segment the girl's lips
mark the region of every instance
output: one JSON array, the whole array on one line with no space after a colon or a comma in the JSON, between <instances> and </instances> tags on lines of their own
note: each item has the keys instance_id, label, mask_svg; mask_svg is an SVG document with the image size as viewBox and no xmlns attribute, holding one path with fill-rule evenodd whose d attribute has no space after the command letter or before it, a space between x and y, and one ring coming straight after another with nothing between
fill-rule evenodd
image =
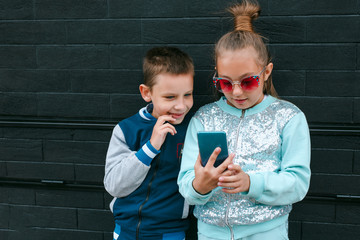
<instances>
[{"instance_id":1,"label":"girl's lips","mask_svg":"<svg viewBox=\"0 0 360 240\"><path fill-rule=\"evenodd\" d=\"M233 100L239 104L242 104L246 102L247 99L235 99Z\"/></svg>"}]
</instances>

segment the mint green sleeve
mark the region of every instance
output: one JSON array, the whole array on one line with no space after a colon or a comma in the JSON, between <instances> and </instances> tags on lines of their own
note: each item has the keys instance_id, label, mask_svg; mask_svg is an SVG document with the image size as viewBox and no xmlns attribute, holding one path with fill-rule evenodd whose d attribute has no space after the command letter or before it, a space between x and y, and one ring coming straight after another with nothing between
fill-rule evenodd
<instances>
[{"instance_id":1,"label":"mint green sleeve","mask_svg":"<svg viewBox=\"0 0 360 240\"><path fill-rule=\"evenodd\" d=\"M195 175L194 166L198 156L199 152L198 144L197 139L197 132L203 130L204 128L200 121L195 118L192 118L189 124L186 135L185 140L181 163L181 166L178 178L179 191L186 200L190 205L202 205L206 203L213 193L211 192L208 194L204 195L197 193L194 189L192 185L193 179L194 181Z\"/></svg>"},{"instance_id":2,"label":"mint green sleeve","mask_svg":"<svg viewBox=\"0 0 360 240\"><path fill-rule=\"evenodd\" d=\"M285 205L297 202L304 198L309 188L311 172L310 169L310 154L311 150L309 129L304 113L299 113L290 120L284 128L282 134L282 146L281 150L282 158L281 168L279 172L266 172L250 174L250 187L249 192L244 194L257 200L258 202L269 205Z\"/></svg>"}]
</instances>

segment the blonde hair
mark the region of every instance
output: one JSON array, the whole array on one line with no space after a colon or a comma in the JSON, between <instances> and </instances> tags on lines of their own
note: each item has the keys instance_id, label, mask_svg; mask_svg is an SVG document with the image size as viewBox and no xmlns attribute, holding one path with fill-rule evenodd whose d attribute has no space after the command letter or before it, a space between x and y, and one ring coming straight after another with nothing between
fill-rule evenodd
<instances>
[{"instance_id":1,"label":"blonde hair","mask_svg":"<svg viewBox=\"0 0 360 240\"><path fill-rule=\"evenodd\" d=\"M176 75L185 74L192 74L194 77L194 67L193 62L190 56L176 47L170 47L167 46L163 47L155 47L149 50L144 58L143 62L143 66L144 84L150 88L150 91L156 82L156 77L160 74L164 73L168 73Z\"/></svg>"},{"instance_id":2,"label":"blonde hair","mask_svg":"<svg viewBox=\"0 0 360 240\"><path fill-rule=\"evenodd\" d=\"M257 61L260 66L266 66L271 62L271 58L268 50L263 40L262 36L255 32L253 26L253 21L259 17L261 9L260 6L256 0L244 0L240 3L236 4L231 7L227 9L233 16L234 24L234 30L223 35L215 45L215 63L217 60L219 56L220 58L222 52L227 51L233 51L243 49L249 47L253 47L258 55ZM271 74L268 79L264 82L264 86L263 93L277 97L279 97L273 85L272 80Z\"/></svg>"}]
</instances>

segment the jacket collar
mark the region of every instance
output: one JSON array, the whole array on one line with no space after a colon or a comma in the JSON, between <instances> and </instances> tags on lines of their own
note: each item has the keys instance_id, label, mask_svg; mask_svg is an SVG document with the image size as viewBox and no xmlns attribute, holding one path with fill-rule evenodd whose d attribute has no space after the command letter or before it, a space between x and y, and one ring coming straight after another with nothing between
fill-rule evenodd
<instances>
[{"instance_id":1,"label":"jacket collar","mask_svg":"<svg viewBox=\"0 0 360 240\"><path fill-rule=\"evenodd\" d=\"M153 110L153 104L152 103L148 104L148 105L144 107L139 110L139 115L145 120L149 121L153 121L155 120L156 122L156 118L151 115L153 114L151 114Z\"/></svg>"},{"instance_id":2,"label":"jacket collar","mask_svg":"<svg viewBox=\"0 0 360 240\"><path fill-rule=\"evenodd\" d=\"M225 111L231 114L236 116L241 117L244 111L244 117L258 113L264 110L265 109L277 99L269 95L266 95L262 101L258 104L248 109L242 110L229 105L227 102L225 97L223 95L216 103L217 105Z\"/></svg>"}]
</instances>

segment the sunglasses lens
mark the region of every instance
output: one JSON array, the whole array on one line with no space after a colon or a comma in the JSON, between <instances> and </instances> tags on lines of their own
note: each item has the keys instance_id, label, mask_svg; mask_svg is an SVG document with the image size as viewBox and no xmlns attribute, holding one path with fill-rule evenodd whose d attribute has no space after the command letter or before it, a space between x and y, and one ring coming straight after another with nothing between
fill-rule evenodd
<instances>
[{"instance_id":1,"label":"sunglasses lens","mask_svg":"<svg viewBox=\"0 0 360 240\"><path fill-rule=\"evenodd\" d=\"M225 79L219 79L217 83L217 88L218 90L222 90L224 92L228 92L232 91L232 83Z\"/></svg>"},{"instance_id":2,"label":"sunglasses lens","mask_svg":"<svg viewBox=\"0 0 360 240\"><path fill-rule=\"evenodd\" d=\"M241 85L242 89L247 91L256 89L259 85L258 81L259 77L257 76L252 76L247 78L246 78L242 80Z\"/></svg>"},{"instance_id":3,"label":"sunglasses lens","mask_svg":"<svg viewBox=\"0 0 360 240\"><path fill-rule=\"evenodd\" d=\"M245 91L250 91L256 89L259 85L259 76L252 76L242 80L240 84L242 89ZM231 92L233 89L233 85L229 80L221 78L215 78L214 76L214 80L213 78L217 90L221 92Z\"/></svg>"}]
</instances>

